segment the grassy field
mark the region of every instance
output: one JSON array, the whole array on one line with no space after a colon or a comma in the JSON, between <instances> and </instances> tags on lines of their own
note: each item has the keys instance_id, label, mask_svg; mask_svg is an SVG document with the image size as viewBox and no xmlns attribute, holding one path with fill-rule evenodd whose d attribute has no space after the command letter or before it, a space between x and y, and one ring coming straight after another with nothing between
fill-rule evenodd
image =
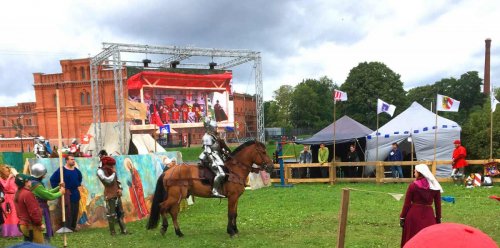
<instances>
[{"instance_id":1,"label":"grassy field","mask_svg":"<svg viewBox=\"0 0 500 248\"><path fill-rule=\"evenodd\" d=\"M188 148L189 147L168 148L165 150L170 151L178 151L182 153L183 159L185 162L190 161L198 161L198 157L202 151L202 146L193 146ZM298 157L303 147L302 145L290 144L284 144L283 151L284 155ZM266 144L266 150L270 157L272 156L276 149L276 144ZM230 149L233 150L239 145L234 144L229 144Z\"/></svg>"},{"instance_id":2,"label":"grassy field","mask_svg":"<svg viewBox=\"0 0 500 248\"><path fill-rule=\"evenodd\" d=\"M180 214L180 226L186 237L182 238L175 236L171 222L167 233L163 238L159 233L159 229L149 231L145 230L145 220L127 224L133 235L111 237L106 229L89 229L68 235L69 247L221 247L332 247L336 244L337 222L342 187L350 187L363 190L397 193L405 193L407 184L388 184L379 186L372 184L357 184L340 184L333 186L324 184L297 185L292 188L277 188L271 187L254 191L246 191L239 204L238 223L240 234L232 240L226 233L227 200L207 199L197 198L195 204ZM356 191L351 191L346 240L346 247L399 247L401 232L399 225L399 215L404 199L397 201L389 195ZM491 189L482 188L468 189L450 184L444 184L445 194L457 197L457 204L443 203L443 222L455 222L470 225L480 229L499 242L500 221L497 216L500 202L486 198L491 195L500 195L499 186ZM0 247L19 242L19 239L1 239ZM58 247L62 247L61 235L53 239L52 244Z\"/></svg>"}]
</instances>

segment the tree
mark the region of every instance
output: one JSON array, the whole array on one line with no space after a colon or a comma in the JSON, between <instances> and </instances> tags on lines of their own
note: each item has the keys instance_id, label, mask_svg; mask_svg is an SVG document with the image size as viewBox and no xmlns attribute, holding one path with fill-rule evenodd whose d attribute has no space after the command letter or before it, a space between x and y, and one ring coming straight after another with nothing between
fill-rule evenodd
<instances>
[{"instance_id":1,"label":"tree","mask_svg":"<svg viewBox=\"0 0 500 248\"><path fill-rule=\"evenodd\" d=\"M277 104L276 101L267 101L265 102L264 103L264 126L267 127L279 127L277 115L276 113L278 113L279 109Z\"/></svg>"},{"instance_id":2,"label":"tree","mask_svg":"<svg viewBox=\"0 0 500 248\"><path fill-rule=\"evenodd\" d=\"M277 127L291 127L290 114L290 109L292 100L292 96L294 89L291 85L281 85L274 93L274 98L276 102L277 112L273 113L269 113L276 115L276 123Z\"/></svg>"},{"instance_id":3,"label":"tree","mask_svg":"<svg viewBox=\"0 0 500 248\"><path fill-rule=\"evenodd\" d=\"M364 62L359 64L351 70L345 82L340 88L348 94L348 101L338 105L339 113L348 115L352 118L374 129L376 126L376 119L377 97L397 107L395 115L401 112L408 105L405 97L406 93L403 88L403 84L400 79L400 75L394 72L384 64L380 62ZM380 126L389 120L390 116L380 114Z\"/></svg>"},{"instance_id":4,"label":"tree","mask_svg":"<svg viewBox=\"0 0 500 248\"><path fill-rule=\"evenodd\" d=\"M439 113L444 117L452 119L461 124L465 122L470 112L475 108L480 108L484 102L485 98L481 91L482 79L478 76L478 72L474 71L470 71L463 74L457 79L452 77L448 78L444 78L431 85L422 86L414 88L408 91L407 97L410 102L416 101L425 106L430 102L436 103L436 95L439 94L448 96L460 101L460 111L457 113L447 112L449 113Z\"/></svg>"}]
</instances>

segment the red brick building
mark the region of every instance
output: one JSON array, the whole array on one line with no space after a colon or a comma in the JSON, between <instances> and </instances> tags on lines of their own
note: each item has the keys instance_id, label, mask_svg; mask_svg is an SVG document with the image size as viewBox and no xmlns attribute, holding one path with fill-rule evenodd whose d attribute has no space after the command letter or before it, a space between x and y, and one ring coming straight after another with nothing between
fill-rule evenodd
<instances>
[{"instance_id":1,"label":"red brick building","mask_svg":"<svg viewBox=\"0 0 500 248\"><path fill-rule=\"evenodd\" d=\"M16 106L0 107L0 114L3 118L0 124L0 134L4 139L0 138L0 151L20 151L20 141L18 146L14 146L16 139L6 139L18 136L17 125L11 125L19 120L22 125L22 137L35 137L40 135L50 140L52 144L56 144L57 135L56 89L56 84L59 88L61 111L62 135L64 144L69 144L74 137L79 140L82 135L86 134L92 122L91 90L90 77L90 59L61 60L61 73L48 74L40 73L33 73L36 102L20 103ZM236 128L238 137L255 136L257 128L256 121L256 104L254 96L235 93L234 98L234 105ZM101 122L116 122L116 106L114 102L114 83L112 70L101 70L98 72L99 78L99 94L101 106ZM193 144L199 143L203 132L203 128L186 128L181 132L190 133ZM25 151L33 147L32 138L25 138L26 142L23 146ZM123 76L125 81L127 73L124 69ZM235 134L229 134L228 138L235 137ZM175 141L181 137L173 137Z\"/></svg>"}]
</instances>

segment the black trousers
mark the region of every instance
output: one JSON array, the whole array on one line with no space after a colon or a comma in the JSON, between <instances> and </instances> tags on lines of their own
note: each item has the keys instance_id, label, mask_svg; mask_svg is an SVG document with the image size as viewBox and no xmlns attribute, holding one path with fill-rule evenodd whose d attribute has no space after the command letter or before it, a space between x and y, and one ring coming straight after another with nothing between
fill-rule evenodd
<instances>
[{"instance_id":1,"label":"black trousers","mask_svg":"<svg viewBox=\"0 0 500 248\"><path fill-rule=\"evenodd\" d=\"M75 230L77 225L77 221L79 209L79 202L70 202L69 206L66 207L66 227L71 229L74 230Z\"/></svg>"}]
</instances>

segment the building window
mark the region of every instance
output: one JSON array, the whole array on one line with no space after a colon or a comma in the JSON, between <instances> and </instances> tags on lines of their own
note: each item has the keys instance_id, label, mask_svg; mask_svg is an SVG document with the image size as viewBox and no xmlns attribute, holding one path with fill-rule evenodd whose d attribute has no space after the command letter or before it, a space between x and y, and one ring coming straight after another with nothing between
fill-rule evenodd
<instances>
[{"instance_id":1,"label":"building window","mask_svg":"<svg viewBox=\"0 0 500 248\"><path fill-rule=\"evenodd\" d=\"M87 92L87 104L90 105L91 105L91 100L90 93Z\"/></svg>"},{"instance_id":2,"label":"building window","mask_svg":"<svg viewBox=\"0 0 500 248\"><path fill-rule=\"evenodd\" d=\"M6 121L4 119L3 121L3 125L5 128L6 124Z\"/></svg>"},{"instance_id":3,"label":"building window","mask_svg":"<svg viewBox=\"0 0 500 248\"><path fill-rule=\"evenodd\" d=\"M53 96L54 101L54 105L57 109L57 97L55 93Z\"/></svg>"},{"instance_id":4,"label":"building window","mask_svg":"<svg viewBox=\"0 0 500 248\"><path fill-rule=\"evenodd\" d=\"M85 93L82 92L80 95L81 105L85 105Z\"/></svg>"},{"instance_id":5,"label":"building window","mask_svg":"<svg viewBox=\"0 0 500 248\"><path fill-rule=\"evenodd\" d=\"M82 79L85 79L85 71L84 67L82 67L80 68L81 72L81 75Z\"/></svg>"}]
</instances>

